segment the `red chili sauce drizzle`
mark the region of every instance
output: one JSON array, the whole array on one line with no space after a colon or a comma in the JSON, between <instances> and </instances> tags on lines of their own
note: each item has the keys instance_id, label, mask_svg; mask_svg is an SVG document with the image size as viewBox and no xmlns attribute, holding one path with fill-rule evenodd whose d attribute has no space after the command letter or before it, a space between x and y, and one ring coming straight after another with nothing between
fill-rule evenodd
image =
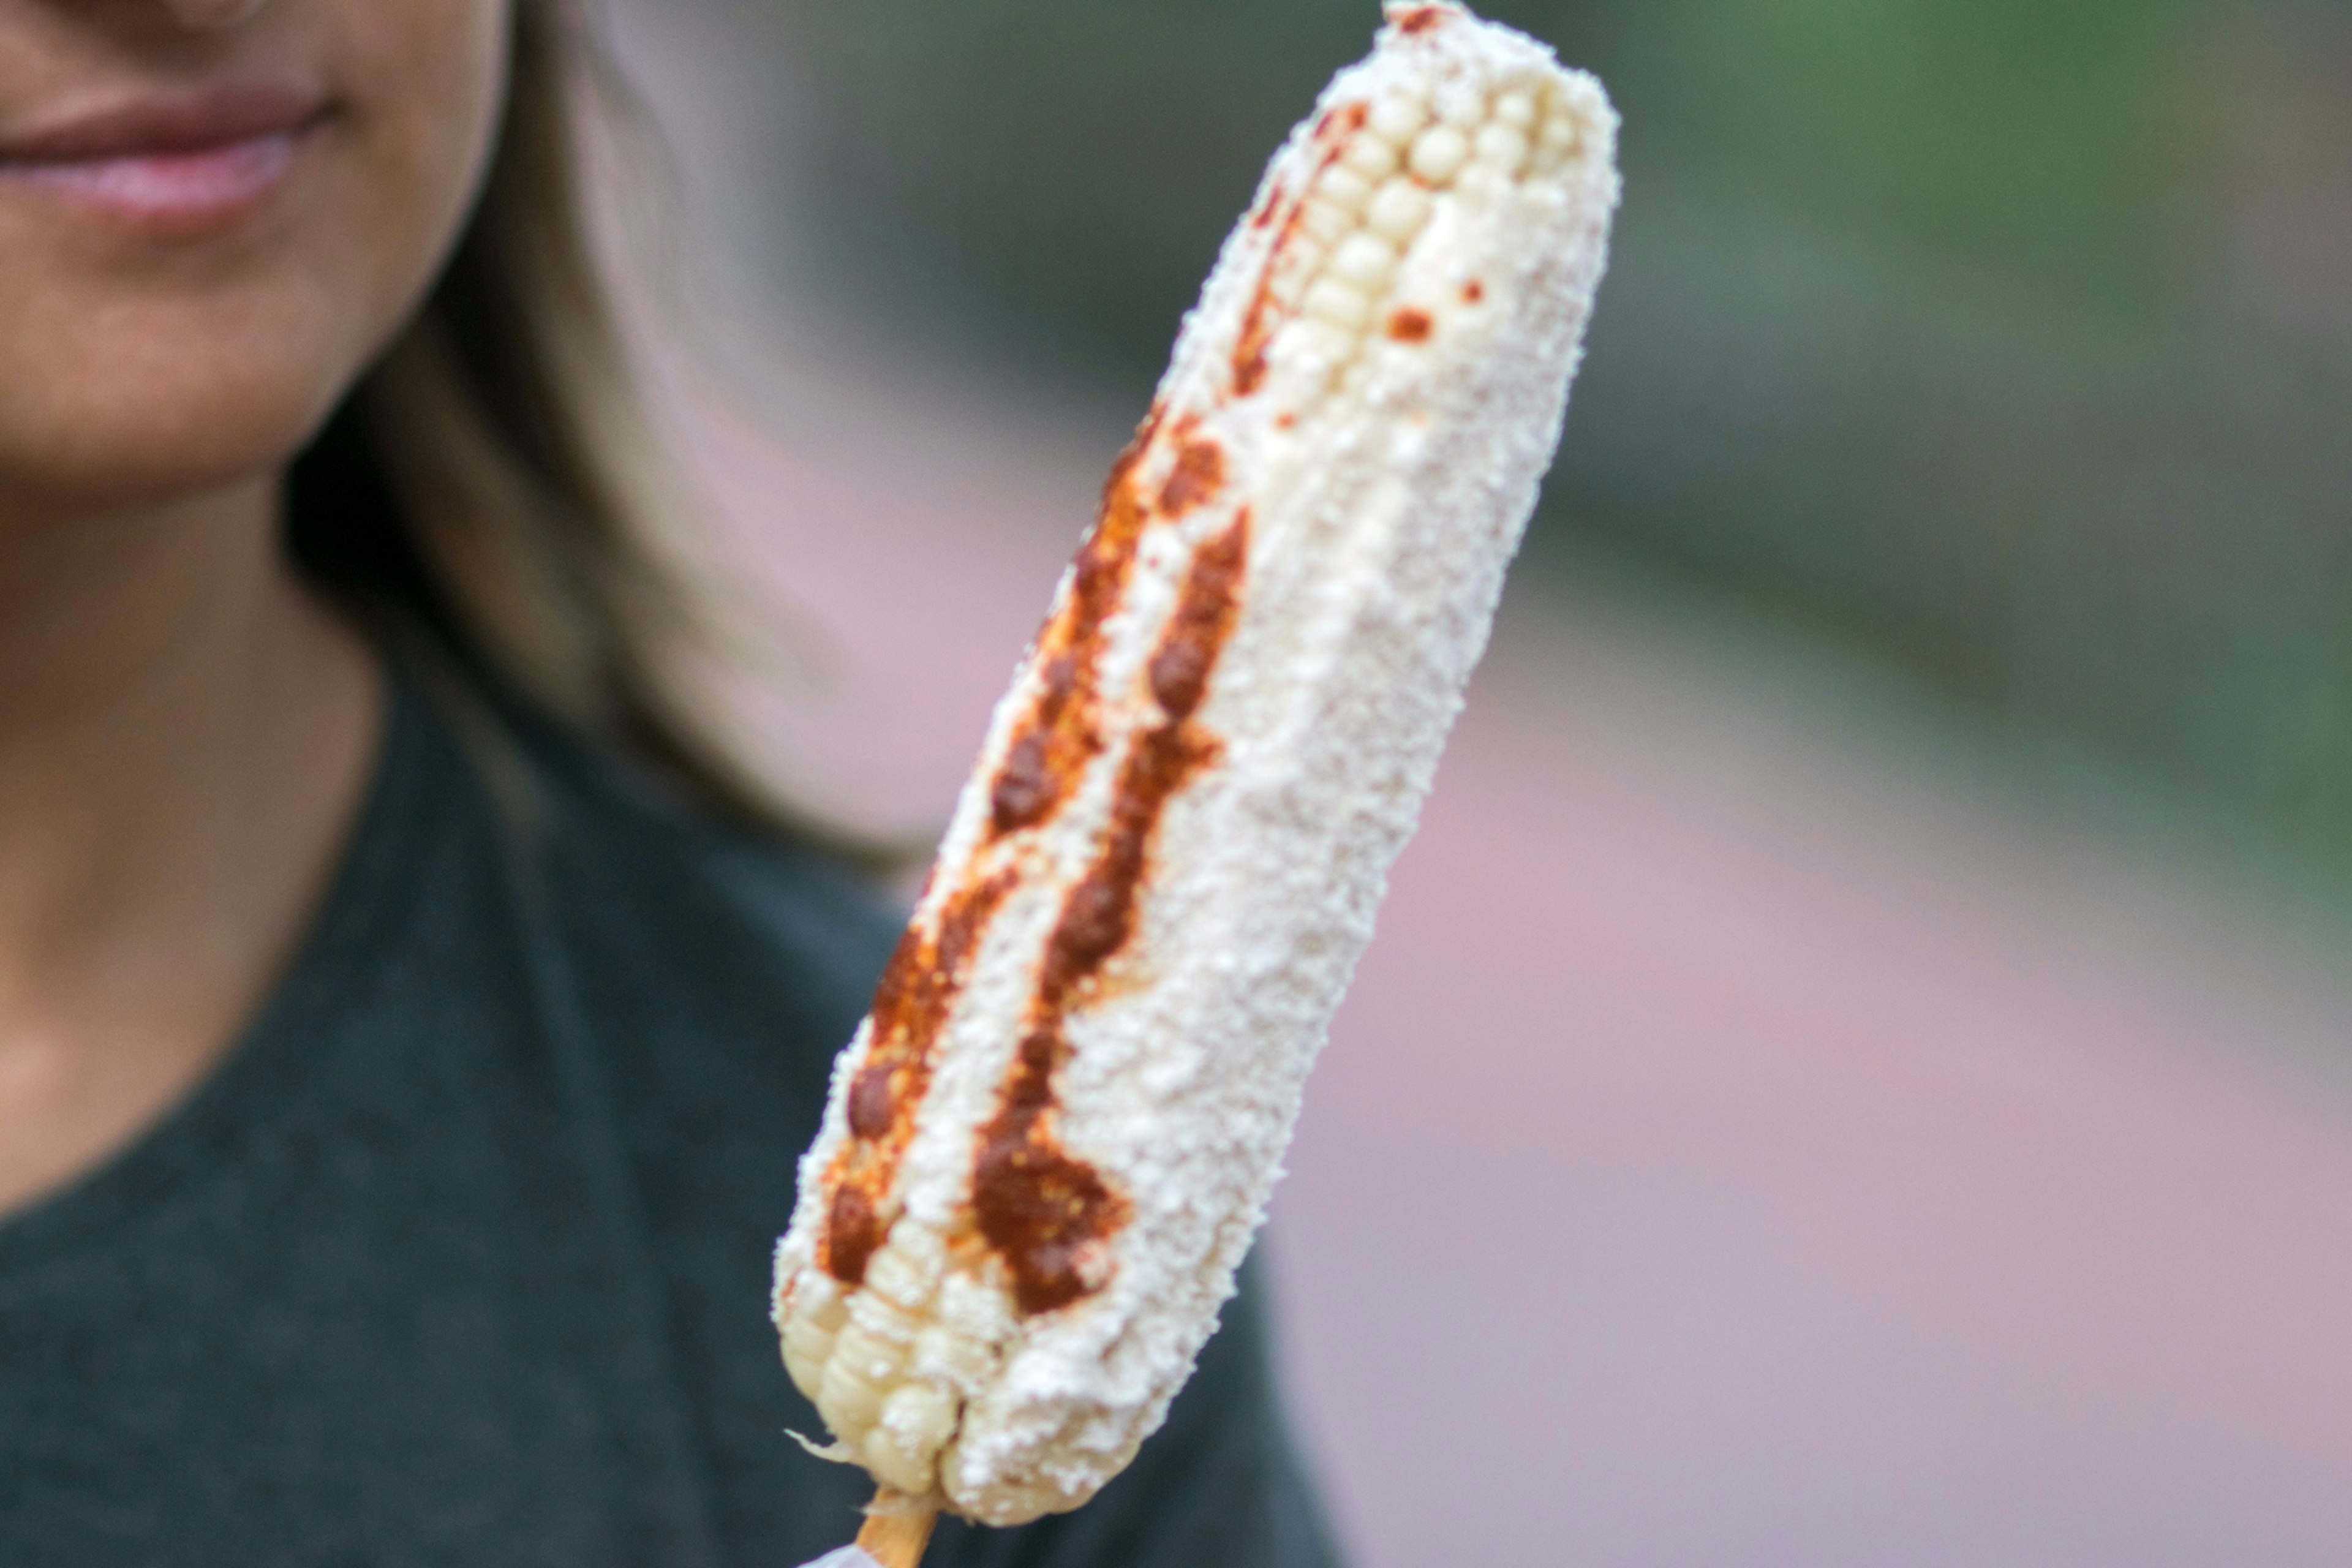
<instances>
[{"instance_id":1,"label":"red chili sauce drizzle","mask_svg":"<svg viewBox=\"0 0 2352 1568\"><path fill-rule=\"evenodd\" d=\"M1093 686L1105 625L1122 596L1150 510L1135 475L1160 426L1161 411L1155 408L1111 468L1097 522L1073 562L1072 585L1066 601L1038 637L1038 655L1044 683L1034 706L1001 763L992 785L992 838L1044 822L1055 813L1099 745Z\"/></svg>"},{"instance_id":2,"label":"red chili sauce drizzle","mask_svg":"<svg viewBox=\"0 0 2352 1568\"><path fill-rule=\"evenodd\" d=\"M1408 35L1420 33L1436 25L1444 18L1442 8L1435 6L1423 6L1403 16L1397 24L1401 31Z\"/></svg>"},{"instance_id":3,"label":"red chili sauce drizzle","mask_svg":"<svg viewBox=\"0 0 2352 1568\"><path fill-rule=\"evenodd\" d=\"M1035 1000L997 1116L981 1131L972 1201L980 1233L1009 1268L1016 1306L1026 1316L1055 1310L1090 1295L1106 1282L1101 1248L1131 1217L1131 1205L1091 1166L1063 1151L1057 1139L1055 1074L1068 1055L1066 1017L1106 964L1131 937L1152 835L1169 800L1216 753L1216 742L1192 721L1237 612L1250 519L1245 509L1227 529L1200 546L1174 615L1149 666L1148 679L1164 717L1139 738L1121 771L1106 837L1093 866L1067 898L1045 954Z\"/></svg>"},{"instance_id":4,"label":"red chili sauce drizzle","mask_svg":"<svg viewBox=\"0 0 2352 1568\"><path fill-rule=\"evenodd\" d=\"M1417 309L1402 308L1392 312L1387 322L1387 335L1394 341L1408 342L1420 342L1427 341L1433 329L1433 320L1427 312Z\"/></svg>"},{"instance_id":5,"label":"red chili sauce drizzle","mask_svg":"<svg viewBox=\"0 0 2352 1568\"><path fill-rule=\"evenodd\" d=\"M1261 229L1269 226L1285 201L1286 191L1282 183L1277 179L1271 185L1265 199L1251 219L1252 227Z\"/></svg>"},{"instance_id":6,"label":"red chili sauce drizzle","mask_svg":"<svg viewBox=\"0 0 2352 1568\"><path fill-rule=\"evenodd\" d=\"M1066 798L1087 763L1101 748L1094 686L1106 624L1123 595L1150 509L1135 475L1160 425L1156 411L1118 462L1107 485L1100 521L1076 559L1072 589L1065 605L1038 638L1043 680L1037 701L1005 753L991 786L991 837L995 839L1049 820ZM1196 436L1197 416L1186 416L1170 433L1178 448L1171 469L1157 498L1158 512L1177 517L1211 499L1224 484L1223 450L1213 441Z\"/></svg>"},{"instance_id":7,"label":"red chili sauce drizzle","mask_svg":"<svg viewBox=\"0 0 2352 1568\"><path fill-rule=\"evenodd\" d=\"M867 1058L849 1089L845 1109L851 1137L826 1173L832 1197L819 1254L828 1273L856 1286L887 1234L889 1193L930 1079L940 1032L990 920L1018 878L1009 868L961 887L940 909L932 938L914 925L903 936L877 992ZM1135 476L1162 422L1156 408L1113 468L1097 526L1079 551L1067 601L1039 637L1045 688L992 785L992 829L996 837L1044 821L1057 809L1092 754L1101 748L1094 682L1105 625L1123 595L1152 504ZM1196 433L1196 416L1175 426L1176 457L1155 500L1160 513L1175 517L1213 499L1226 480L1223 447Z\"/></svg>"},{"instance_id":8,"label":"red chili sauce drizzle","mask_svg":"<svg viewBox=\"0 0 2352 1568\"><path fill-rule=\"evenodd\" d=\"M1177 518L1213 499L1223 487L1225 475L1223 449L1213 440L1193 437L1188 431L1184 436L1171 474L1162 487L1158 501L1160 512L1171 519Z\"/></svg>"},{"instance_id":9,"label":"red chili sauce drizzle","mask_svg":"<svg viewBox=\"0 0 2352 1568\"><path fill-rule=\"evenodd\" d=\"M846 1285L861 1285L870 1258L882 1244L888 1226L887 1198L900 1160L912 1136L915 1115L929 1085L940 1034L991 918L1016 879L1005 871L961 888L940 910L934 937L911 925L898 945L877 990L866 1058L849 1091L847 1111L851 1139L836 1155L824 1179L833 1196L818 1255L828 1272Z\"/></svg>"},{"instance_id":10,"label":"red chili sauce drizzle","mask_svg":"<svg viewBox=\"0 0 2352 1568\"><path fill-rule=\"evenodd\" d=\"M1298 228L1303 216L1306 192L1343 153L1349 137L1363 127L1369 117L1369 104L1360 102L1327 111L1311 133L1311 138L1324 146L1323 155L1286 216L1267 257L1258 287L1246 311L1232 359L1234 393L1242 397L1252 395L1262 384L1267 369L1266 351L1278 321L1272 319L1276 305L1270 292L1274 273ZM1265 218L1271 220L1271 202Z\"/></svg>"}]
</instances>

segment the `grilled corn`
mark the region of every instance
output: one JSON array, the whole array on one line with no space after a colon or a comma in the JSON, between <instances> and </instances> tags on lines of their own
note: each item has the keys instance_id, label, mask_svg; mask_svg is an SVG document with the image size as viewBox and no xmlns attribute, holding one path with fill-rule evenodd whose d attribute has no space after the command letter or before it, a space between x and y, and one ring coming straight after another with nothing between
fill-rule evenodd
<instances>
[{"instance_id":1,"label":"grilled corn","mask_svg":"<svg viewBox=\"0 0 2352 1568\"><path fill-rule=\"evenodd\" d=\"M1525 37L1444 5L1391 5L1371 57L1340 74L1276 157L1181 331L1171 365L992 727L872 1012L841 1058L775 1269L774 1311L790 1372L851 1458L891 1489L999 1526L1078 1506L1118 1471L1158 1423L1212 1330L1277 1174L1307 1072L1370 928L1391 861L1410 834L1558 435L1616 198L1613 115L1600 87Z\"/></svg>"}]
</instances>

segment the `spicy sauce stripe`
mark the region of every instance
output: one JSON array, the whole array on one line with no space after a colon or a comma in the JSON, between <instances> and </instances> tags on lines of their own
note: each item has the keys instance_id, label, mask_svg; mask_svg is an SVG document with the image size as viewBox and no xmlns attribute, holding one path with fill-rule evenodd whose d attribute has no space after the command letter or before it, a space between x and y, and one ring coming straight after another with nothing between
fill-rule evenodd
<instances>
[{"instance_id":1,"label":"spicy sauce stripe","mask_svg":"<svg viewBox=\"0 0 2352 1568\"><path fill-rule=\"evenodd\" d=\"M1095 1168L1067 1153L1058 1140L1055 1073L1069 1053L1066 1020L1089 983L1130 939L1146 881L1150 841L1167 804L1198 769L1214 759L1217 744L1192 719L1236 616L1246 556L1250 516L1244 508L1231 525L1198 547L1178 605L1145 676L1163 718L1138 739L1121 769L1110 821L1093 867L1068 895L1045 953L1023 1040L994 1119L982 1130L974 1170L972 1207L982 1237L1007 1265L1016 1305L1025 1316L1053 1310L1090 1295L1106 1282L1104 1247L1131 1216L1131 1205Z\"/></svg>"},{"instance_id":2,"label":"spicy sauce stripe","mask_svg":"<svg viewBox=\"0 0 2352 1568\"><path fill-rule=\"evenodd\" d=\"M885 1238L889 1220L888 1195L930 1081L941 1031L994 912L1017 879L1010 870L964 884L946 900L928 932L921 922L909 925L886 969L872 1008L867 1052L850 1089L846 1110L851 1138L836 1154L824 1178L832 1196L819 1254L828 1272L846 1285L861 1285L867 1262Z\"/></svg>"},{"instance_id":3,"label":"spicy sauce stripe","mask_svg":"<svg viewBox=\"0 0 2352 1568\"><path fill-rule=\"evenodd\" d=\"M1048 820L1060 806L1100 743L1095 687L1105 625L1123 596L1150 510L1137 478L1163 419L1157 406L1114 465L1107 483L1098 521L1073 562L1071 585L1065 603L1040 635L1034 658L1041 675L1040 691L999 767L991 788L991 837L999 837Z\"/></svg>"},{"instance_id":4,"label":"spicy sauce stripe","mask_svg":"<svg viewBox=\"0 0 2352 1568\"><path fill-rule=\"evenodd\" d=\"M1143 531L1152 514L1176 518L1213 500L1226 481L1223 449L1198 434L1197 418L1180 419L1167 435L1176 448L1156 498L1140 484L1140 471L1164 424L1156 411L1116 464L1106 486L1103 514L1074 563L1071 593L1038 639L1043 689L992 784L992 837L1049 819L1102 742L1096 686L1106 623L1123 597ZM1010 869L968 881L944 902L934 922L909 925L877 991L866 1057L846 1096L849 1139L826 1172L830 1198L820 1253L827 1271L845 1283L858 1285L891 1220L890 1192L930 1080L940 1033L988 923L1018 877Z\"/></svg>"},{"instance_id":5,"label":"spicy sauce stripe","mask_svg":"<svg viewBox=\"0 0 2352 1568\"><path fill-rule=\"evenodd\" d=\"M1097 682L1105 644L1105 625L1118 606L1132 572L1141 537L1154 512L1174 518L1213 500L1225 481L1223 448L1198 435L1198 417L1181 418L1166 434L1174 449L1168 476L1155 499L1140 482L1140 470L1162 428L1162 416L1155 410L1111 471L1098 522L1075 561L1067 601L1040 635L1035 659L1040 671L1040 690L991 783L991 837L995 839L1049 820L1072 794L1077 779L1102 745Z\"/></svg>"}]
</instances>

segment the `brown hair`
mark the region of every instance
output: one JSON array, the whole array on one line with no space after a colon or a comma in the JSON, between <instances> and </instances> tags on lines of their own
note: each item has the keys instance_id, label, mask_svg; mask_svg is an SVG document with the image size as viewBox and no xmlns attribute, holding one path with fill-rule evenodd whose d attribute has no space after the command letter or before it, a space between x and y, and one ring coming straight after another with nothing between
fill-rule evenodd
<instances>
[{"instance_id":1,"label":"brown hair","mask_svg":"<svg viewBox=\"0 0 2352 1568\"><path fill-rule=\"evenodd\" d=\"M400 659L457 673L480 696L528 704L587 740L650 766L709 810L814 838L866 859L870 850L779 798L734 757L682 692L674 655L700 630L661 529L677 525L677 487L667 482L592 247L579 184L577 99L614 90L610 68L567 0L515 0L509 99L478 205L421 310L295 464L288 500L288 543L299 566Z\"/></svg>"}]
</instances>

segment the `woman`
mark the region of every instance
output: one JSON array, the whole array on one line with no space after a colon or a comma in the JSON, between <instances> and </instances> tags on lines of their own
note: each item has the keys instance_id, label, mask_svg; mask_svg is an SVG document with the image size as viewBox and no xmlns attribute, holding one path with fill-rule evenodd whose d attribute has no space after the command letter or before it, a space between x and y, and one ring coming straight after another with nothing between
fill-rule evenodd
<instances>
[{"instance_id":1,"label":"woman","mask_svg":"<svg viewBox=\"0 0 2352 1568\"><path fill-rule=\"evenodd\" d=\"M571 207L564 95L581 65L559 0L0 0L0 1560L11 1563L791 1563L845 1539L863 1478L800 1455L784 1432L815 1424L782 1373L763 1311L769 1242L791 1207L793 1160L894 931L810 835L763 829L754 795L687 721L658 672L673 611L644 527L643 441ZM1309 1563L1328 1556L1267 1392L1259 1316L1246 1296L1137 1468L1086 1511L1016 1532L942 1531L935 1563Z\"/></svg>"}]
</instances>

